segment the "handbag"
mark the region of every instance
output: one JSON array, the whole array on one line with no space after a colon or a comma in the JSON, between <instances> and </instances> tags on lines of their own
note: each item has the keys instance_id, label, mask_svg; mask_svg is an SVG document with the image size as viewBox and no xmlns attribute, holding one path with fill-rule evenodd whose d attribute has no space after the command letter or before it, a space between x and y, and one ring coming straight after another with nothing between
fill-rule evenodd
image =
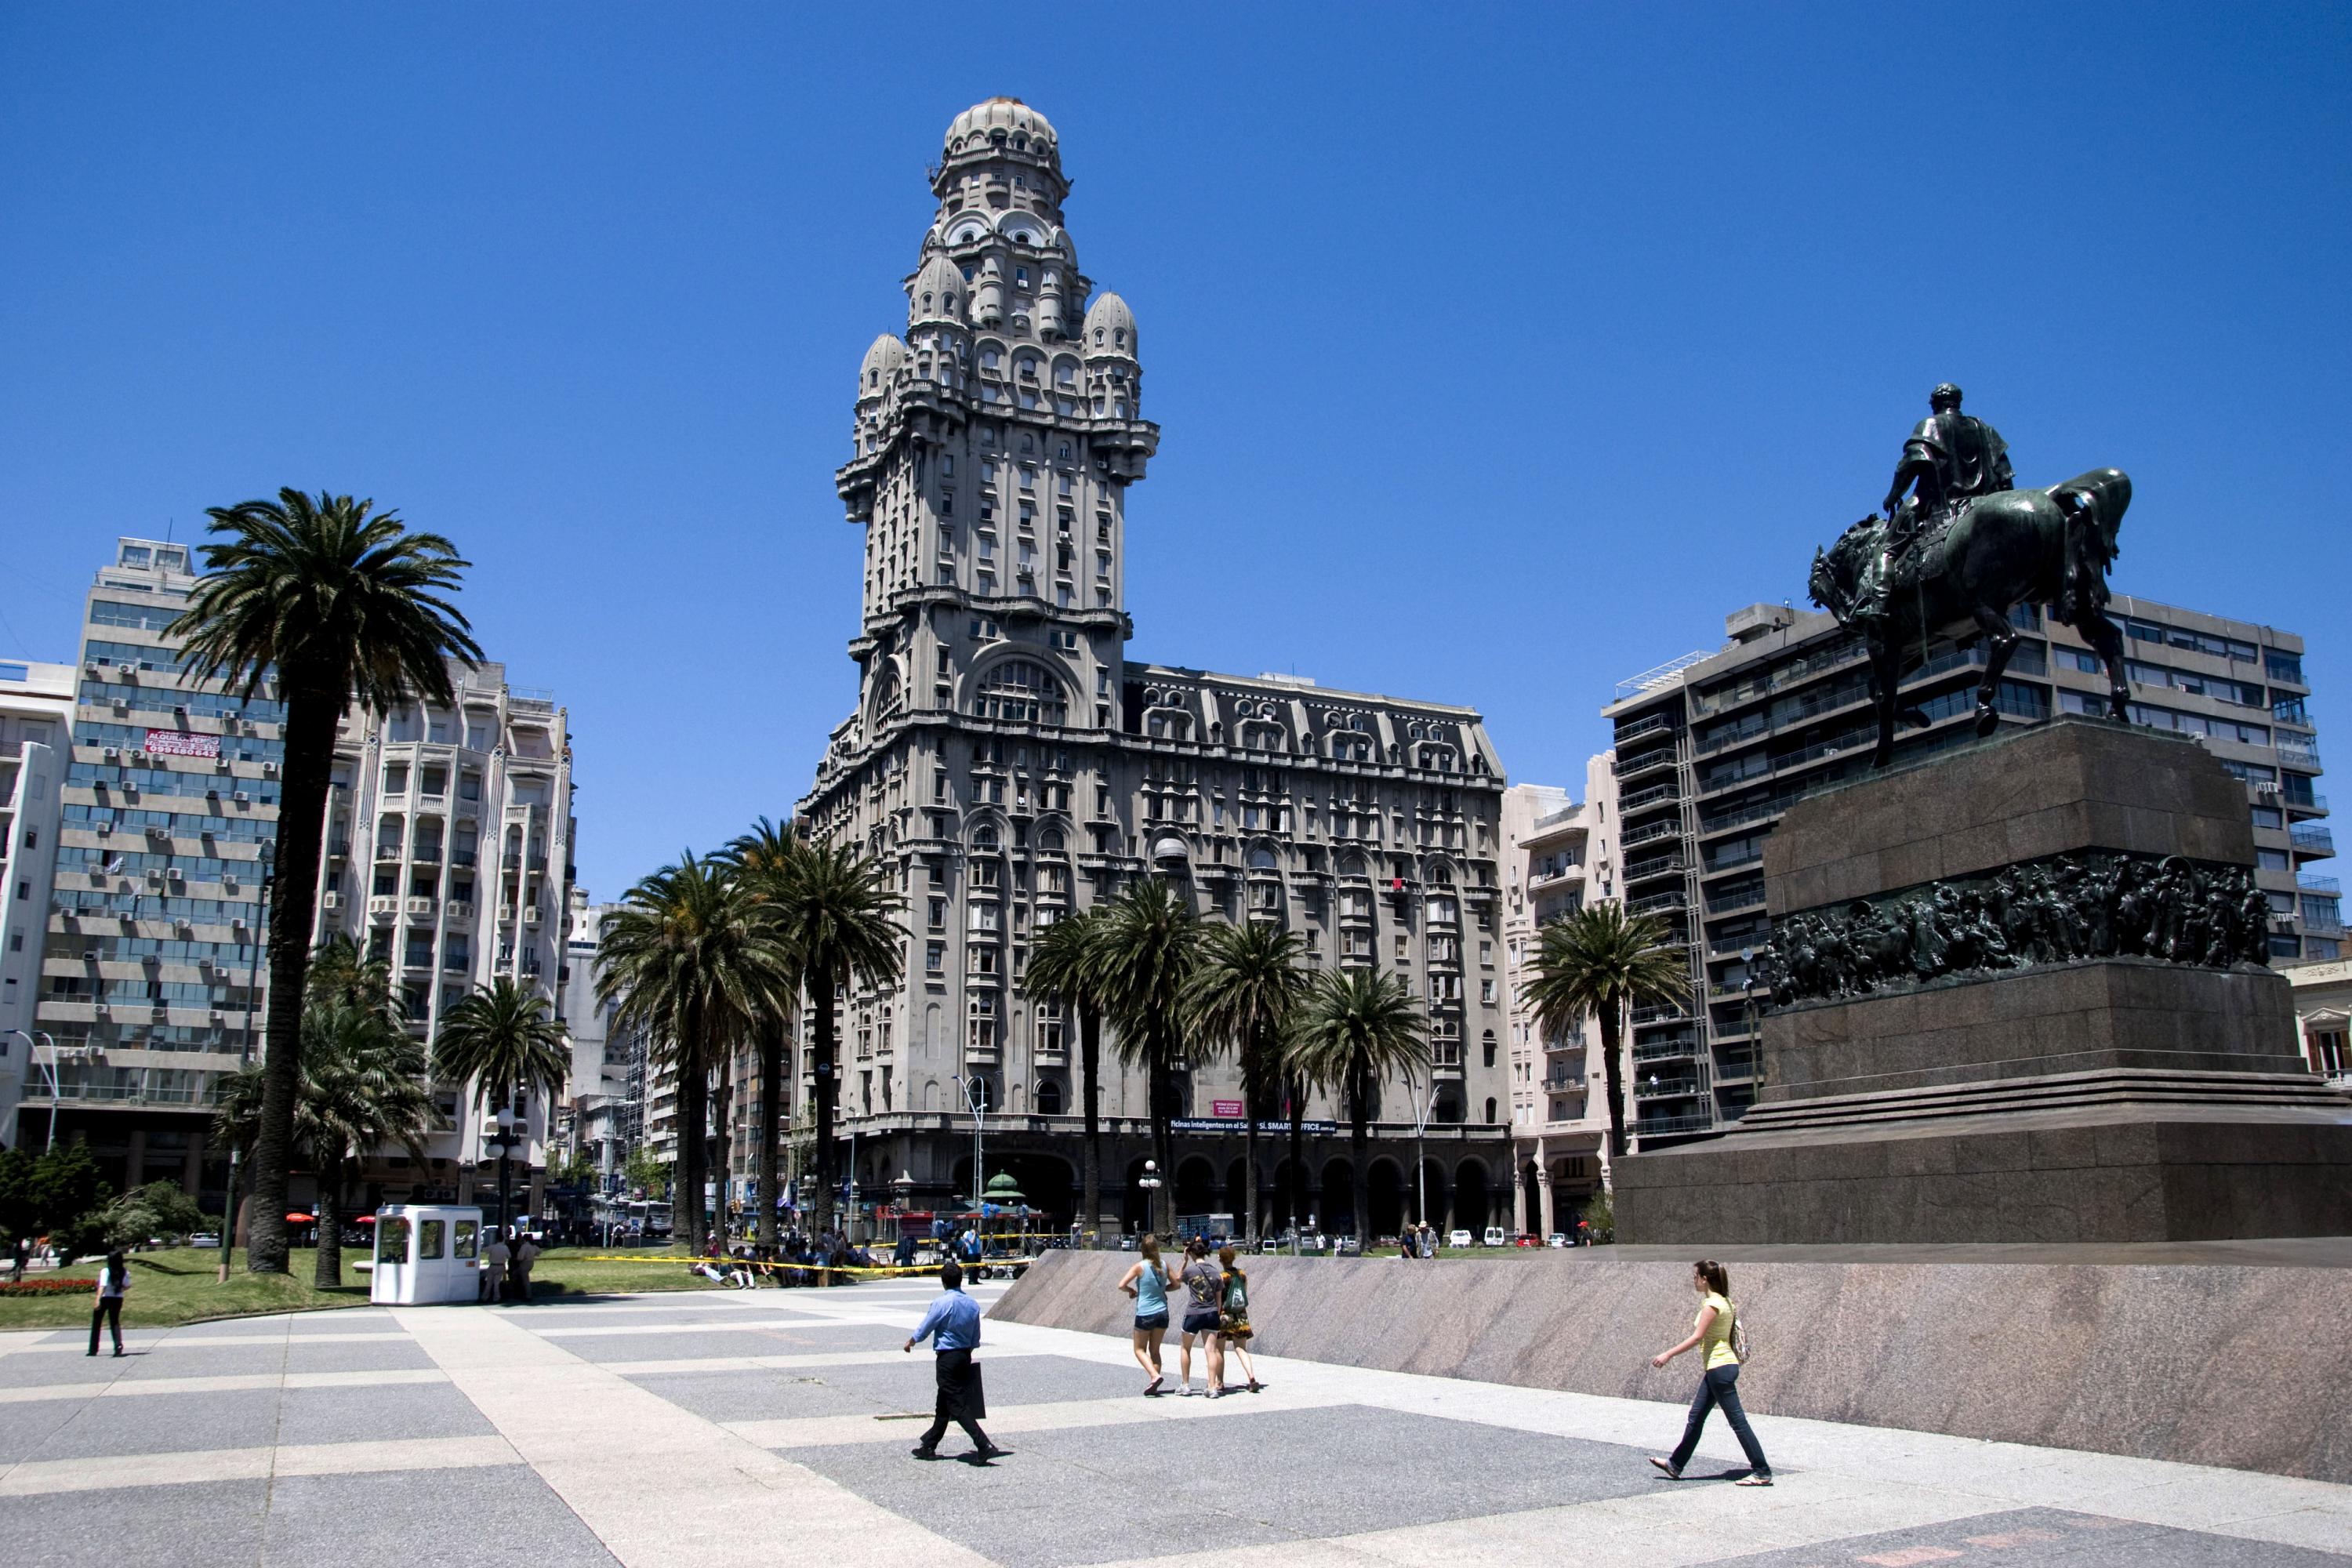
<instances>
[{"instance_id":1,"label":"handbag","mask_svg":"<svg viewBox=\"0 0 2352 1568\"><path fill-rule=\"evenodd\" d=\"M1729 1340L1732 1352L1736 1359L1744 1365L1750 1358L1751 1351L1751 1340L1745 1327L1744 1315L1735 1308Z\"/></svg>"},{"instance_id":2,"label":"handbag","mask_svg":"<svg viewBox=\"0 0 2352 1568\"><path fill-rule=\"evenodd\" d=\"M966 1417L975 1422L987 1417L982 1365L975 1361L968 1364L966 1378L961 1398Z\"/></svg>"}]
</instances>

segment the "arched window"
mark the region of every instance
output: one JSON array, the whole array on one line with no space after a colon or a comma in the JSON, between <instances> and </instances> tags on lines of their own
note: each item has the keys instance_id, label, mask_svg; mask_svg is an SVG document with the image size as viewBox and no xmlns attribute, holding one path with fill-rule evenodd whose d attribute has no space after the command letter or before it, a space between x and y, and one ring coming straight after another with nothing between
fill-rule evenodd
<instances>
[{"instance_id":1,"label":"arched window","mask_svg":"<svg viewBox=\"0 0 2352 1568\"><path fill-rule=\"evenodd\" d=\"M1061 1086L1053 1079L1042 1079L1035 1087L1035 1102L1037 1113L1045 1115L1059 1115L1064 1108Z\"/></svg>"},{"instance_id":2,"label":"arched window","mask_svg":"<svg viewBox=\"0 0 2352 1568\"><path fill-rule=\"evenodd\" d=\"M1278 868L1276 858L1272 851L1262 845L1252 847L1247 853L1246 861L1248 868L1255 871L1272 871Z\"/></svg>"},{"instance_id":3,"label":"arched window","mask_svg":"<svg viewBox=\"0 0 2352 1568\"><path fill-rule=\"evenodd\" d=\"M1046 827L1041 833L1039 838L1039 848L1045 851L1059 851L1065 847L1065 838L1061 830L1055 827Z\"/></svg>"},{"instance_id":4,"label":"arched window","mask_svg":"<svg viewBox=\"0 0 2352 1568\"><path fill-rule=\"evenodd\" d=\"M974 700L973 711L979 717L1060 726L1066 721L1066 698L1059 679L1044 667L1027 660L1011 659L996 664L988 671Z\"/></svg>"},{"instance_id":5,"label":"arched window","mask_svg":"<svg viewBox=\"0 0 2352 1568\"><path fill-rule=\"evenodd\" d=\"M995 850L999 846L999 837L997 829L993 826L982 825L975 829L972 837L973 848L984 850Z\"/></svg>"},{"instance_id":6,"label":"arched window","mask_svg":"<svg viewBox=\"0 0 2352 1568\"><path fill-rule=\"evenodd\" d=\"M1491 1124L1497 1121L1497 1101L1494 1097L1487 1097L1485 1101L1485 1121Z\"/></svg>"}]
</instances>

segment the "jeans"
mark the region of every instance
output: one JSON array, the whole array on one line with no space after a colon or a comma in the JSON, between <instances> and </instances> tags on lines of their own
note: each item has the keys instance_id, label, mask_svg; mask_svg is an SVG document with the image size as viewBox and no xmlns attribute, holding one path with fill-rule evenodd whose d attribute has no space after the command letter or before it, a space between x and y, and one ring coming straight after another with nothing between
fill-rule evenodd
<instances>
[{"instance_id":1,"label":"jeans","mask_svg":"<svg viewBox=\"0 0 2352 1568\"><path fill-rule=\"evenodd\" d=\"M1690 1407L1685 1434L1671 1456L1671 1467L1679 1475L1695 1451L1710 1410L1719 1405L1739 1442L1755 1475L1770 1476L1770 1467L1748 1422L1736 1386L1739 1367L1735 1363L1708 1369Z\"/></svg>"},{"instance_id":2,"label":"jeans","mask_svg":"<svg viewBox=\"0 0 2352 1568\"><path fill-rule=\"evenodd\" d=\"M93 1307L88 1354L95 1355L100 1348L101 1322L110 1329L113 1349L118 1355L123 1352L121 1321L122 1297L100 1297Z\"/></svg>"}]
</instances>

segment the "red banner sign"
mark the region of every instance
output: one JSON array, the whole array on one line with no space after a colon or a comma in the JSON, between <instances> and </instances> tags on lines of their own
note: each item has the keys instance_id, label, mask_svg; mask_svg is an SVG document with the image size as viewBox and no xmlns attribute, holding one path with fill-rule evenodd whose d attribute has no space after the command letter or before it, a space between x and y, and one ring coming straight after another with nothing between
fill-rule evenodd
<instances>
[{"instance_id":1,"label":"red banner sign","mask_svg":"<svg viewBox=\"0 0 2352 1568\"><path fill-rule=\"evenodd\" d=\"M1216 1100L1212 1102L1214 1118L1224 1119L1241 1119L1244 1114L1244 1103L1239 1100Z\"/></svg>"},{"instance_id":2,"label":"red banner sign","mask_svg":"<svg viewBox=\"0 0 2352 1568\"><path fill-rule=\"evenodd\" d=\"M220 755L220 736L184 731L151 729L146 731L144 749L152 753L190 757L216 758Z\"/></svg>"}]
</instances>

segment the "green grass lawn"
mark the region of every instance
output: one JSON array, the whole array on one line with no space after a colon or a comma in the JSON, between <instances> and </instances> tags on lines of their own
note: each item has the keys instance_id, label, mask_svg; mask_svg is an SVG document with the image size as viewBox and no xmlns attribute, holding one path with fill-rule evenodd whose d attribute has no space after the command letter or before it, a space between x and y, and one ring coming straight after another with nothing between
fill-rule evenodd
<instances>
[{"instance_id":1,"label":"green grass lawn","mask_svg":"<svg viewBox=\"0 0 2352 1568\"><path fill-rule=\"evenodd\" d=\"M310 1248L293 1251L288 1276L259 1276L245 1272L245 1252L236 1251L228 1282L217 1280L219 1253L214 1249L173 1248L129 1255L131 1283L122 1316L126 1327L171 1327L204 1319L366 1305L369 1277L353 1266L368 1258L364 1249L344 1249L343 1285L324 1289L315 1288L316 1256ZM644 1262L591 1262L567 1248L545 1252L533 1270L534 1300L633 1291L709 1289L718 1288L688 1269L685 1255L646 1251ZM86 1326L91 1308L89 1293L50 1297L0 1297L0 1331ZM100 1262L93 1258L54 1275L30 1274L27 1279L66 1278L95 1279Z\"/></svg>"}]
</instances>

